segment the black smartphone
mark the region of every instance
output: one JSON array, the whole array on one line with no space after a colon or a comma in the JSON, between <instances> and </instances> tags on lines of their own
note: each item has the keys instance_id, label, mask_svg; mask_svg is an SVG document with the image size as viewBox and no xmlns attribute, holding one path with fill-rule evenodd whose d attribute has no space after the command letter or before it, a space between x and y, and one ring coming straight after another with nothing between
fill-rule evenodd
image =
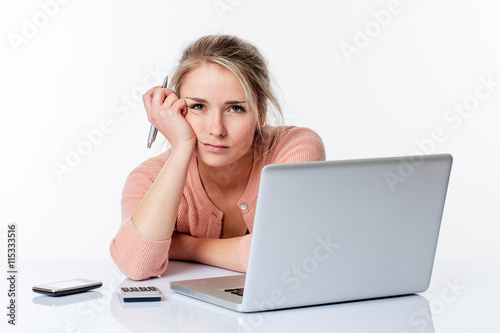
<instances>
[{"instance_id":1,"label":"black smartphone","mask_svg":"<svg viewBox=\"0 0 500 333\"><path fill-rule=\"evenodd\" d=\"M32 291L39 293L51 296L60 296L78 293L101 287L102 286L102 282L86 279L75 279L71 280L68 280L40 285L36 285L32 287Z\"/></svg>"}]
</instances>

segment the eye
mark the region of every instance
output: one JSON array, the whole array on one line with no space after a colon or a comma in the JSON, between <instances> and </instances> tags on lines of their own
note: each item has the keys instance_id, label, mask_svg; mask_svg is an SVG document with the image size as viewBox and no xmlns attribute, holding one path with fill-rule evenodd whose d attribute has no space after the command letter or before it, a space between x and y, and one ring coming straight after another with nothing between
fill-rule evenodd
<instances>
[{"instance_id":1,"label":"eye","mask_svg":"<svg viewBox=\"0 0 500 333\"><path fill-rule=\"evenodd\" d=\"M197 111L201 111L205 109L204 105L200 104L192 104L194 105L190 105L189 108Z\"/></svg>"},{"instance_id":2,"label":"eye","mask_svg":"<svg viewBox=\"0 0 500 333\"><path fill-rule=\"evenodd\" d=\"M242 106L238 105L232 105L229 110L232 112L237 113L244 113L246 110Z\"/></svg>"}]
</instances>

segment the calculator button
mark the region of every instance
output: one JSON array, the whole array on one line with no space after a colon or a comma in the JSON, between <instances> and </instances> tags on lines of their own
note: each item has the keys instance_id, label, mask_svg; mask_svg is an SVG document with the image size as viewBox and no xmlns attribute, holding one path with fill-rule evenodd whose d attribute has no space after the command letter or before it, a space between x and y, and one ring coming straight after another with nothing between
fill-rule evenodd
<instances>
[{"instance_id":1,"label":"calculator button","mask_svg":"<svg viewBox=\"0 0 500 333\"><path fill-rule=\"evenodd\" d=\"M123 302L142 302L161 301L162 296L162 292L158 288L150 286L140 287L120 287L120 291Z\"/></svg>"}]
</instances>

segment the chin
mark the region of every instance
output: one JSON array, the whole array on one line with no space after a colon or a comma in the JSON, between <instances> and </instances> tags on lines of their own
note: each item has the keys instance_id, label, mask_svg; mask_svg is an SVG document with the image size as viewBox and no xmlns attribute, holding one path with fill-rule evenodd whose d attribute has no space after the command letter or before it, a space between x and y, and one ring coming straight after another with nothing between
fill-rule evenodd
<instances>
[{"instance_id":1,"label":"chin","mask_svg":"<svg viewBox=\"0 0 500 333\"><path fill-rule=\"evenodd\" d=\"M206 165L212 167L223 167L228 165L235 161L234 160L234 159L227 156L213 154L209 154L205 153L201 154L197 151L196 157Z\"/></svg>"}]
</instances>

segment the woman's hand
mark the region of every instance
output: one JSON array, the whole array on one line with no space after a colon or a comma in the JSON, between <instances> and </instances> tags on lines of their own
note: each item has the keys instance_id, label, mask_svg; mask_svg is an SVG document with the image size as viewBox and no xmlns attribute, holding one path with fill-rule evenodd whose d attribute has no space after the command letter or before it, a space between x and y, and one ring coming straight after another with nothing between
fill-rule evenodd
<instances>
[{"instance_id":1,"label":"woman's hand","mask_svg":"<svg viewBox=\"0 0 500 333\"><path fill-rule=\"evenodd\" d=\"M170 143L174 149L180 145L186 144L195 145L197 140L196 135L185 117L187 113L187 107L185 99L179 99L173 90L166 88L158 87L150 88L143 96L143 100L149 121L161 132Z\"/></svg>"},{"instance_id":2,"label":"woman's hand","mask_svg":"<svg viewBox=\"0 0 500 333\"><path fill-rule=\"evenodd\" d=\"M236 271L241 272L245 271L240 261L239 254L239 244L243 236L224 239L197 238L189 235L176 232L172 232L171 243L169 251L169 260L193 261Z\"/></svg>"},{"instance_id":3,"label":"woman's hand","mask_svg":"<svg viewBox=\"0 0 500 333\"><path fill-rule=\"evenodd\" d=\"M162 133L172 146L170 155L144 197L132 214L131 219L138 231L147 238L157 241L162 241L170 239L174 230L181 198L185 184L188 169L195 147L197 140L195 133L185 117L187 108L185 100L179 99L171 89L154 87L143 95L143 99L149 121Z\"/></svg>"},{"instance_id":4,"label":"woman's hand","mask_svg":"<svg viewBox=\"0 0 500 333\"><path fill-rule=\"evenodd\" d=\"M177 232L172 232L171 243L169 251L169 259L174 260L190 261L194 261L190 253L191 251L191 246L197 239L192 236L185 234Z\"/></svg>"}]
</instances>

